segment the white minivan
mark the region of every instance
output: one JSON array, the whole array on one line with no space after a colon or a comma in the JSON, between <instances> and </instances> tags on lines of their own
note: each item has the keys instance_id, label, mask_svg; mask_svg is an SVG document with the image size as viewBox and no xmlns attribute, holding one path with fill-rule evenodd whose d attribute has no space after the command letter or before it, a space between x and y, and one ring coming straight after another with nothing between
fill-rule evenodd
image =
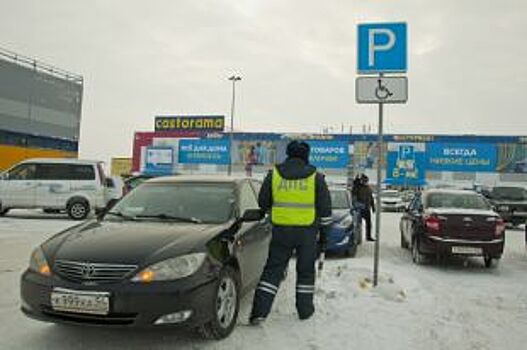
<instances>
[{"instance_id":1,"label":"white minivan","mask_svg":"<svg viewBox=\"0 0 527 350\"><path fill-rule=\"evenodd\" d=\"M49 212L65 210L73 220L84 220L92 210L97 212L105 208L109 200L108 191L108 182L104 174L102 162L71 159L28 159L12 167L0 175L0 216L6 214L10 209L21 208L41 208Z\"/></svg>"}]
</instances>

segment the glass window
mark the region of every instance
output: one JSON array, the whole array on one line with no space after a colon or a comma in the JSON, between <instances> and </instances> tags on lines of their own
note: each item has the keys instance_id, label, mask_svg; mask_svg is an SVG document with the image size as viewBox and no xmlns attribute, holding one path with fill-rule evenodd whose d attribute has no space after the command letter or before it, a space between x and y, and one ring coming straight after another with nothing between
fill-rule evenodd
<instances>
[{"instance_id":1,"label":"glass window","mask_svg":"<svg viewBox=\"0 0 527 350\"><path fill-rule=\"evenodd\" d=\"M519 201L527 199L527 192L524 188L520 187L494 187L491 193L491 197L494 199L515 200L519 200Z\"/></svg>"},{"instance_id":2,"label":"glass window","mask_svg":"<svg viewBox=\"0 0 527 350\"><path fill-rule=\"evenodd\" d=\"M253 190L250 186L248 182L244 182L241 187L240 190L240 215L243 215L244 212L249 209L259 209L259 206L255 195Z\"/></svg>"},{"instance_id":3,"label":"glass window","mask_svg":"<svg viewBox=\"0 0 527 350\"><path fill-rule=\"evenodd\" d=\"M35 178L36 168L35 164L22 164L18 166L17 166L10 171L8 172L9 180L34 180Z\"/></svg>"},{"instance_id":4,"label":"glass window","mask_svg":"<svg viewBox=\"0 0 527 350\"><path fill-rule=\"evenodd\" d=\"M224 223L232 217L232 210L235 200L233 186L229 184L187 183L146 183L136 188L127 195L113 208L111 212L118 212L143 220L157 220L170 221L170 217L184 218L189 219L193 218L205 223ZM168 218L156 218L151 216L164 216ZM107 216L108 219L115 216Z\"/></svg>"},{"instance_id":5,"label":"glass window","mask_svg":"<svg viewBox=\"0 0 527 350\"><path fill-rule=\"evenodd\" d=\"M74 180L95 180L95 171L93 166L91 165L69 165L69 169L68 176L69 174L69 179Z\"/></svg>"},{"instance_id":6,"label":"glass window","mask_svg":"<svg viewBox=\"0 0 527 350\"><path fill-rule=\"evenodd\" d=\"M349 209L350 207L349 198L347 192L348 191L330 191L332 208L335 209Z\"/></svg>"},{"instance_id":7,"label":"glass window","mask_svg":"<svg viewBox=\"0 0 527 350\"><path fill-rule=\"evenodd\" d=\"M477 194L463 193L431 193L426 199L426 208L449 208L472 209L480 209L485 210L490 209L488 203L482 196Z\"/></svg>"}]
</instances>

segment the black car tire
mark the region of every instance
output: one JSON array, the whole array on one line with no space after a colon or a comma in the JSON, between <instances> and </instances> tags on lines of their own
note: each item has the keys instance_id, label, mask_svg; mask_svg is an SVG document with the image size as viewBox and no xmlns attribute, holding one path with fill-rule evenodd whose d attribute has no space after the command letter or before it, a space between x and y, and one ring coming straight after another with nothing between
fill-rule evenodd
<instances>
[{"instance_id":1,"label":"black car tire","mask_svg":"<svg viewBox=\"0 0 527 350\"><path fill-rule=\"evenodd\" d=\"M346 249L345 252L344 251L346 257L355 257L357 252L357 248L358 242L357 244L356 240L350 240Z\"/></svg>"},{"instance_id":2,"label":"black car tire","mask_svg":"<svg viewBox=\"0 0 527 350\"><path fill-rule=\"evenodd\" d=\"M69 217L74 220L84 220L88 215L90 211L90 207L88 202L84 199L73 199L68 202L67 207L67 212Z\"/></svg>"},{"instance_id":3,"label":"black car tire","mask_svg":"<svg viewBox=\"0 0 527 350\"><path fill-rule=\"evenodd\" d=\"M3 216L8 213L10 209L8 208L2 208L0 205L0 216Z\"/></svg>"},{"instance_id":4,"label":"black car tire","mask_svg":"<svg viewBox=\"0 0 527 350\"><path fill-rule=\"evenodd\" d=\"M496 267L494 266L496 266L499 259L491 257L492 256L485 256L484 259L484 263L486 268Z\"/></svg>"},{"instance_id":5,"label":"black car tire","mask_svg":"<svg viewBox=\"0 0 527 350\"><path fill-rule=\"evenodd\" d=\"M420 252L420 241L418 237L414 237L412 244L411 250L412 254L412 260L415 264L419 265L424 263L426 258L425 255Z\"/></svg>"},{"instance_id":6,"label":"black car tire","mask_svg":"<svg viewBox=\"0 0 527 350\"><path fill-rule=\"evenodd\" d=\"M220 273L216 286L215 299L213 303L213 310L211 310L213 317L211 321L199 327L199 331L204 338L217 340L225 338L230 335L236 325L240 306L240 288L239 275L231 266L226 266ZM223 320L220 311L222 307L228 307L227 315L222 316L228 318ZM226 303L228 297L230 301ZM234 296L232 295L232 291L234 292Z\"/></svg>"}]
</instances>

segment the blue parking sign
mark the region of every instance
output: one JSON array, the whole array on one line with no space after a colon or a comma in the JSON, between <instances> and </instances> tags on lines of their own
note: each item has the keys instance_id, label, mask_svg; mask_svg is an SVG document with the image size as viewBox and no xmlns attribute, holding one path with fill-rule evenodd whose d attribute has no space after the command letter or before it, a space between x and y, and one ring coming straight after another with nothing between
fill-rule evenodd
<instances>
[{"instance_id":1,"label":"blue parking sign","mask_svg":"<svg viewBox=\"0 0 527 350\"><path fill-rule=\"evenodd\" d=\"M374 24L358 24L358 72L363 74L374 73L407 72L407 27L406 23L378 23Z\"/></svg>"}]
</instances>

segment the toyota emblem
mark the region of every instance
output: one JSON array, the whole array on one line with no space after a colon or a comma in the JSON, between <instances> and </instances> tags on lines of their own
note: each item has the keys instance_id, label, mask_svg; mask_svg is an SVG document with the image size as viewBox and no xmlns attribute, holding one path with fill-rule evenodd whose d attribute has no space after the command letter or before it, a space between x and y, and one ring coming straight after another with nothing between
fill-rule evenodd
<instances>
[{"instance_id":1,"label":"toyota emblem","mask_svg":"<svg viewBox=\"0 0 527 350\"><path fill-rule=\"evenodd\" d=\"M85 279L91 279L95 273L95 266L92 264L83 264L81 268L81 274L84 280Z\"/></svg>"}]
</instances>

